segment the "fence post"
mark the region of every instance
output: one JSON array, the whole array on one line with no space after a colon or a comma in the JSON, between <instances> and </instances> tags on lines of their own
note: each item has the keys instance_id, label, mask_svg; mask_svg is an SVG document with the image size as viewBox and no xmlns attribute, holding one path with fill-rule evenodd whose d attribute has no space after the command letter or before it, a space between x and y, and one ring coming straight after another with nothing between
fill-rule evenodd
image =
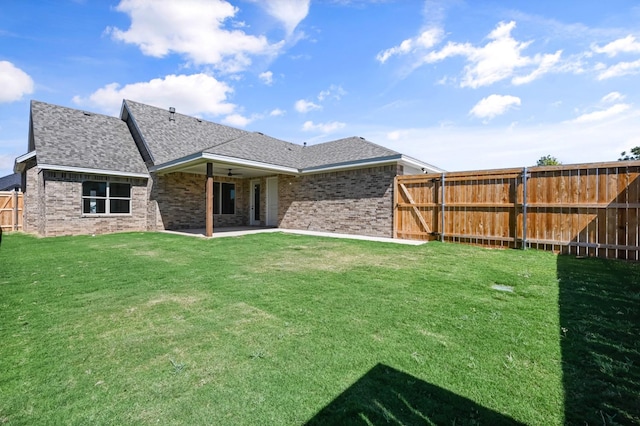
<instances>
[{"instance_id":1,"label":"fence post","mask_svg":"<svg viewBox=\"0 0 640 426\"><path fill-rule=\"evenodd\" d=\"M527 249L527 177L528 179L527 172L527 167L523 167L523 172L522 178L523 184L523 202L522 206L523 218L523 226L522 245L522 249L525 250Z\"/></svg>"},{"instance_id":2,"label":"fence post","mask_svg":"<svg viewBox=\"0 0 640 426\"><path fill-rule=\"evenodd\" d=\"M13 212L12 217L12 227L13 231L17 231L18 225L18 201L17 192L14 188L14 190L12 194Z\"/></svg>"},{"instance_id":3,"label":"fence post","mask_svg":"<svg viewBox=\"0 0 640 426\"><path fill-rule=\"evenodd\" d=\"M440 238L441 242L444 242L445 234L445 177L445 173L442 173L441 178L441 213L442 217L441 224L441 229Z\"/></svg>"},{"instance_id":4,"label":"fence post","mask_svg":"<svg viewBox=\"0 0 640 426\"><path fill-rule=\"evenodd\" d=\"M392 222L392 235L394 239L398 238L398 216L399 212L398 203L398 175L394 176L393 189L393 200L392 215L393 213Z\"/></svg>"}]
</instances>

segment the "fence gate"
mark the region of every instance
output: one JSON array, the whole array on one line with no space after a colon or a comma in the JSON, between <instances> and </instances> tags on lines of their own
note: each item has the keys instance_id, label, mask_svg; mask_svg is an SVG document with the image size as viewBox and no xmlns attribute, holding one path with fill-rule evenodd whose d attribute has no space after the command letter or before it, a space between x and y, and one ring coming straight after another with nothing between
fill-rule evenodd
<instances>
[{"instance_id":1,"label":"fence gate","mask_svg":"<svg viewBox=\"0 0 640 426\"><path fill-rule=\"evenodd\" d=\"M0 191L0 228L4 231L13 231L22 230L23 193L15 191Z\"/></svg>"}]
</instances>

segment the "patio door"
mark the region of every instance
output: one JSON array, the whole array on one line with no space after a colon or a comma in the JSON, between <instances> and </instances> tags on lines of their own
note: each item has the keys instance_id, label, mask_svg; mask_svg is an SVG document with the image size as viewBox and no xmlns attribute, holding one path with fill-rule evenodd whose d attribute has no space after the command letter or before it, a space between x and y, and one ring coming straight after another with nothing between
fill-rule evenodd
<instances>
[{"instance_id":1,"label":"patio door","mask_svg":"<svg viewBox=\"0 0 640 426\"><path fill-rule=\"evenodd\" d=\"M256 226L260 225L261 217L261 213L260 209L261 203L261 187L260 180L251 180L250 183L250 201L249 224L252 226Z\"/></svg>"},{"instance_id":2,"label":"patio door","mask_svg":"<svg viewBox=\"0 0 640 426\"><path fill-rule=\"evenodd\" d=\"M278 182L277 177L266 178L266 226L278 226Z\"/></svg>"}]
</instances>

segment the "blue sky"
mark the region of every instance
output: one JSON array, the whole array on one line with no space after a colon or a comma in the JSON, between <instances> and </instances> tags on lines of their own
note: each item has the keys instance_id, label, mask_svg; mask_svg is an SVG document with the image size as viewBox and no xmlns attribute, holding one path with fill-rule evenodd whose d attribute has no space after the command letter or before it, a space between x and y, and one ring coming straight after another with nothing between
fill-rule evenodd
<instances>
[{"instance_id":1,"label":"blue sky","mask_svg":"<svg viewBox=\"0 0 640 426\"><path fill-rule=\"evenodd\" d=\"M10 173L16 156L26 153L30 99L117 116L123 97L245 129L297 143L311 144L356 135L450 171L533 165L543 155L553 155L566 164L617 160L620 152L640 144L640 3L636 0L496 1L432 0L236 0L101 0L4 1L0 15L0 176Z\"/></svg>"}]
</instances>

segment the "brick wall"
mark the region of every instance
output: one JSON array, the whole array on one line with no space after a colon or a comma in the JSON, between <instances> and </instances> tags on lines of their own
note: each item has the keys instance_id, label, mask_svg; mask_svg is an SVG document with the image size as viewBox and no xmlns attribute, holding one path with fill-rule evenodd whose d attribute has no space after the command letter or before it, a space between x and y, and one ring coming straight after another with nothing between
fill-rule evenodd
<instances>
[{"instance_id":1,"label":"brick wall","mask_svg":"<svg viewBox=\"0 0 640 426\"><path fill-rule=\"evenodd\" d=\"M297 177L279 176L279 226L284 228L343 233L372 236L391 237L393 222L393 178L402 171L397 166L386 166L364 169L318 174Z\"/></svg>"},{"instance_id":2,"label":"brick wall","mask_svg":"<svg viewBox=\"0 0 640 426\"><path fill-rule=\"evenodd\" d=\"M205 176L187 173L171 173L163 175L154 175L149 179L131 179L61 172L45 171L32 167L26 171L26 181L24 223L25 231L45 236L151 230L205 228ZM278 175L278 226L291 229L301 229L388 237L392 236L393 208L392 184L394 176L402 172L398 165L310 175L297 177ZM83 180L101 180L124 181L132 184L132 215L113 216L82 215L82 184ZM214 227L245 226L249 224L250 204L250 179L236 179L225 177L215 177L214 182L236 182L236 213L232 215L214 215ZM261 212L262 226L266 215L266 178L261 178Z\"/></svg>"},{"instance_id":3,"label":"brick wall","mask_svg":"<svg viewBox=\"0 0 640 426\"><path fill-rule=\"evenodd\" d=\"M150 198L150 210L153 216L155 230L169 229L173 230L205 228L206 224L206 176L202 175L186 173L170 173L168 174L152 176L153 181ZM248 198L247 193L249 184L241 180L216 176L213 182L236 182L236 210L234 215L222 214L214 215L214 227L242 226L247 224L248 214Z\"/></svg>"},{"instance_id":4,"label":"brick wall","mask_svg":"<svg viewBox=\"0 0 640 426\"><path fill-rule=\"evenodd\" d=\"M33 167L34 164L28 164L29 168L24 172L26 174L25 185L23 189L23 199L24 203L23 212L23 231L30 233L40 233L40 229L41 217L44 217L44 212L42 212L44 205L40 192L42 186L39 180L41 177L40 171L37 167Z\"/></svg>"},{"instance_id":5,"label":"brick wall","mask_svg":"<svg viewBox=\"0 0 640 426\"><path fill-rule=\"evenodd\" d=\"M36 168L27 170L27 190L25 194L25 217L27 225L26 232L35 232L43 236L75 235L86 234L96 234L126 231L142 231L147 229L147 184L146 179L135 179L119 177L90 175L74 173L47 171L42 171ZM131 214L123 215L82 215L82 182L87 180L131 183Z\"/></svg>"}]
</instances>

